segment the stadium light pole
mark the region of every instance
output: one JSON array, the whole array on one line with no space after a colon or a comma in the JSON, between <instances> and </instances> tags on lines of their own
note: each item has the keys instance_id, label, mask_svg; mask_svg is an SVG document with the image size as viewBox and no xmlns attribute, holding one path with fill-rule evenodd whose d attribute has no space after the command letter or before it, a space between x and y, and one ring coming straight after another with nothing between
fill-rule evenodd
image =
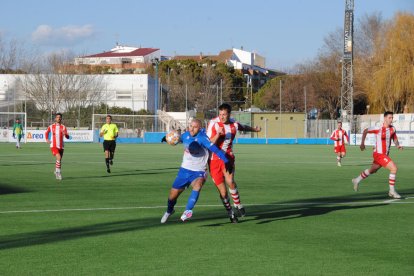
<instances>
[{"instance_id":1,"label":"stadium light pole","mask_svg":"<svg viewBox=\"0 0 414 276\"><path fill-rule=\"evenodd\" d=\"M154 131L157 132L158 132L158 119L157 115L158 105L158 72L159 60L158 58L154 58L153 60L152 58L152 63L155 67L155 86L154 91L155 89L154 100L154 104L155 122L155 126Z\"/></svg>"}]
</instances>

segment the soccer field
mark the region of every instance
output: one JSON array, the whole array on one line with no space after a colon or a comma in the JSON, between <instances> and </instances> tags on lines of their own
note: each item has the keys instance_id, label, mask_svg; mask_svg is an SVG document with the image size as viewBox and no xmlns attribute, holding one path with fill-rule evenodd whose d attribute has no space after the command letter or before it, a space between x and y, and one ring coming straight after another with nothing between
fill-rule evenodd
<instances>
[{"instance_id":1,"label":"soccer field","mask_svg":"<svg viewBox=\"0 0 414 276\"><path fill-rule=\"evenodd\" d=\"M397 191L406 198L392 201L388 196L388 172L383 169L363 181L358 192L353 192L351 180L371 164L371 150L362 152L356 147L348 147L348 155L343 161L343 167L337 167L332 146L292 145L235 145L237 170L236 180L247 215L236 224L231 224L210 177L205 184L191 220L183 224L179 219L190 191L184 191L177 204L176 212L166 224L160 224L160 219L165 211L169 190L182 160L183 146L118 144L111 175L106 172L101 144L66 144L62 167L63 181L56 181L54 175L54 161L47 144L25 144L21 150L14 149L14 144L6 143L0 145L0 275L233 275L414 275L414 192L413 171L414 149L397 150L392 147L391 156L399 167L396 184Z\"/></svg>"}]
</instances>

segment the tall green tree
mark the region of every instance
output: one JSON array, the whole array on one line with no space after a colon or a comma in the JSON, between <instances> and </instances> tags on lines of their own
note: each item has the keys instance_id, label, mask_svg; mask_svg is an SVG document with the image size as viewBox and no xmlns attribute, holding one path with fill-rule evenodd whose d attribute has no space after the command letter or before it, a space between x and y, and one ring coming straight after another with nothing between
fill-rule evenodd
<instances>
[{"instance_id":1,"label":"tall green tree","mask_svg":"<svg viewBox=\"0 0 414 276\"><path fill-rule=\"evenodd\" d=\"M400 113L410 108L413 113L414 100L414 15L409 13L398 13L387 26L384 35L384 39L375 45L375 50L372 59L372 74L370 78L365 79L364 86L367 92L369 102L373 112L381 113L385 110L389 110Z\"/></svg>"}]
</instances>

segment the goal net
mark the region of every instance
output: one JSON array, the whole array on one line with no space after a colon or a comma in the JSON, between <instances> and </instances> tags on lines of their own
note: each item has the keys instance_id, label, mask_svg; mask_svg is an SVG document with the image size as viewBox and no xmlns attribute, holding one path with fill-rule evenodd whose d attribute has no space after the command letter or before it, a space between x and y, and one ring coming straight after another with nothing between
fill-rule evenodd
<instances>
[{"instance_id":1,"label":"goal net","mask_svg":"<svg viewBox=\"0 0 414 276\"><path fill-rule=\"evenodd\" d=\"M127 115L111 114L112 118L112 123L116 124L119 130L119 137L124 138L142 138L145 132L164 132L168 131L170 127L167 122L163 121L159 116L151 115ZM92 121L93 130L98 131L101 129L102 125L106 123L106 114L93 114Z\"/></svg>"},{"instance_id":2,"label":"goal net","mask_svg":"<svg viewBox=\"0 0 414 276\"><path fill-rule=\"evenodd\" d=\"M23 112L0 112L0 142L12 142L16 140L13 137L13 127L16 122L18 118L23 127L23 134L27 134L27 114ZM24 135L22 140L26 143L26 135Z\"/></svg>"}]
</instances>

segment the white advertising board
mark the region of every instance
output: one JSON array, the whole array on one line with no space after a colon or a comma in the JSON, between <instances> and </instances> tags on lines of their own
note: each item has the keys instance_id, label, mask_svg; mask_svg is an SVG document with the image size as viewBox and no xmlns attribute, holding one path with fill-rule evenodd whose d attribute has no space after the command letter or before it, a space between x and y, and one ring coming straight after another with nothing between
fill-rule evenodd
<instances>
[{"instance_id":1,"label":"white advertising board","mask_svg":"<svg viewBox=\"0 0 414 276\"><path fill-rule=\"evenodd\" d=\"M68 130L68 131L70 138L63 141L67 142L93 142L93 131L91 130ZM25 134L26 142L44 142L46 141L45 136L45 130L28 130ZM9 132L5 134L6 139L2 140L3 138L3 131L7 131L8 130L3 130L0 134L1 138L0 139L1 142L15 142L15 140L12 136L12 131L8 131Z\"/></svg>"},{"instance_id":2,"label":"white advertising board","mask_svg":"<svg viewBox=\"0 0 414 276\"><path fill-rule=\"evenodd\" d=\"M414 147L414 133L410 134L405 133L403 134L397 134L400 145L404 146L405 147ZM350 144L353 145L359 145L361 144L362 134L351 134L351 139ZM375 143L375 136L373 135L368 134L365 141L365 145L373 146Z\"/></svg>"}]
</instances>

